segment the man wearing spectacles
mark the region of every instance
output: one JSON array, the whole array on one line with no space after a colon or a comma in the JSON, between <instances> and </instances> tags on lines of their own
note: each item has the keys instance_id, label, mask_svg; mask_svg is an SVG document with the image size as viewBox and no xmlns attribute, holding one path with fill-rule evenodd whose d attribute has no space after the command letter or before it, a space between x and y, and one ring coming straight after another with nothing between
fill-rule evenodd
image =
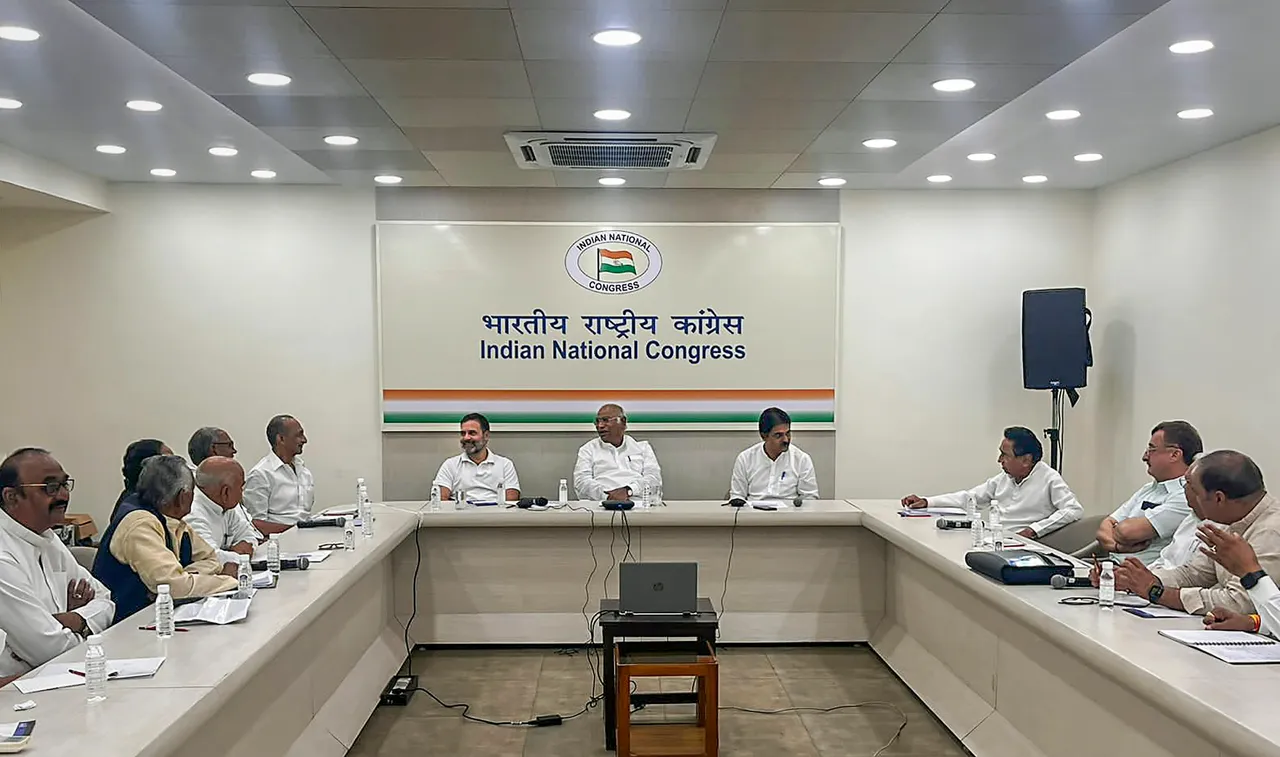
<instances>
[{"instance_id":1,"label":"man wearing spectacles","mask_svg":"<svg viewBox=\"0 0 1280 757\"><path fill-rule=\"evenodd\" d=\"M0 678L22 674L77 646L91 633L99 633L110 625L116 609L110 591L79 564L52 529L63 524L74 482L47 450L23 447L0 463L0 621L8 636L0 652Z\"/></svg>"},{"instance_id":2,"label":"man wearing spectacles","mask_svg":"<svg viewBox=\"0 0 1280 757\"><path fill-rule=\"evenodd\" d=\"M655 454L649 442L638 442L626 434L627 418L624 410L617 404L606 404L599 409L595 418L595 429L599 437L585 444L579 449L573 476L576 496L584 500L626 500L641 493L646 483L652 495L662 487L661 471Z\"/></svg>"},{"instance_id":3,"label":"man wearing spectacles","mask_svg":"<svg viewBox=\"0 0 1280 757\"><path fill-rule=\"evenodd\" d=\"M1153 481L1137 490L1130 499L1101 523L1096 536L1099 547L1111 553L1130 554L1152 568L1171 568L1183 565L1194 556L1198 544L1195 534L1200 522L1192 513L1184 492L1186 471L1203 449L1202 439L1195 427L1184 421L1167 421L1155 426L1142 459Z\"/></svg>"},{"instance_id":4,"label":"man wearing spectacles","mask_svg":"<svg viewBox=\"0 0 1280 757\"><path fill-rule=\"evenodd\" d=\"M266 539L255 527L247 511L241 503L246 478L242 467L234 461L237 447L227 431L211 426L198 429L188 442L189 464L197 480L191 512L184 519L197 533L219 552L219 559L225 562L235 561L234 553L253 554L253 546ZM198 470L211 460L210 466L203 479Z\"/></svg>"}]
</instances>

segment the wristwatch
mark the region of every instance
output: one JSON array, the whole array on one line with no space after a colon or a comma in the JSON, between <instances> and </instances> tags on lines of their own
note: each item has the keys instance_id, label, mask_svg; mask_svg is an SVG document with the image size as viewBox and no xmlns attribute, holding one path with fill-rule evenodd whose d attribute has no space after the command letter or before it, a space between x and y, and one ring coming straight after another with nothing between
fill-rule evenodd
<instances>
[{"instance_id":1,"label":"wristwatch","mask_svg":"<svg viewBox=\"0 0 1280 757\"><path fill-rule=\"evenodd\" d=\"M1241 584L1245 590L1252 590L1262 578L1268 574L1262 569L1248 573L1241 577Z\"/></svg>"},{"instance_id":2,"label":"wristwatch","mask_svg":"<svg viewBox=\"0 0 1280 757\"><path fill-rule=\"evenodd\" d=\"M1152 604L1158 604L1164 592L1165 588L1161 582L1158 579L1148 591L1147 596L1148 601Z\"/></svg>"}]
</instances>

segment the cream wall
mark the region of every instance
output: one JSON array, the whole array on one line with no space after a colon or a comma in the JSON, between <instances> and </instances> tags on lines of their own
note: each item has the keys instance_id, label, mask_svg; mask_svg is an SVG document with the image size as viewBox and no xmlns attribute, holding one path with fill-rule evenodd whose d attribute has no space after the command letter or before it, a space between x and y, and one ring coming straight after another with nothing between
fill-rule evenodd
<instances>
[{"instance_id":1,"label":"cream wall","mask_svg":"<svg viewBox=\"0 0 1280 757\"><path fill-rule=\"evenodd\" d=\"M839 375L836 490L840 495L874 498L947 492L971 486L998 472L995 457L1003 427L1022 424L1041 434L1050 421L1050 393L1023 389L1021 367L1021 293L1024 289L1089 285L1094 205L1092 193L1023 191L936 191L880 192L842 192L841 216L844 232L842 363ZM1095 392L1086 388L1080 405L1067 413L1065 476L1088 511L1102 512L1094 497L1094 461L1090 455Z\"/></svg>"},{"instance_id":2,"label":"cream wall","mask_svg":"<svg viewBox=\"0 0 1280 757\"><path fill-rule=\"evenodd\" d=\"M1096 314L1094 337L1103 414L1110 420L1098 437L1097 462L1102 490L1118 501L1143 482L1144 471L1139 459L1151 426L1163 419L1184 418L1199 427L1208 449L1231 447L1251 454L1270 478L1280 480L1280 449L1270 408L1276 389L1273 371L1280 365L1280 304L1274 283L1280 279L1280 194L1276 168L1280 165L1280 129L1273 129L1113 185L1101 192L1097 228L1095 286L1090 295Z\"/></svg>"},{"instance_id":3,"label":"cream wall","mask_svg":"<svg viewBox=\"0 0 1280 757\"><path fill-rule=\"evenodd\" d=\"M380 430L377 413L372 236L374 193L331 188L120 185L110 188L111 213L98 216L7 211L0 219L0 344L4 344L6 370L0 372L0 449L34 444L51 448L77 482L72 510L92 513L102 524L120 488L121 456L128 441L149 435L163 439L183 455L192 430L206 424L225 426L236 439L241 462L249 467L266 451L265 424L274 413L287 412L301 418L311 441L304 456L316 475L318 503L341 502L361 474L370 480L375 498L380 492Z\"/></svg>"}]
</instances>

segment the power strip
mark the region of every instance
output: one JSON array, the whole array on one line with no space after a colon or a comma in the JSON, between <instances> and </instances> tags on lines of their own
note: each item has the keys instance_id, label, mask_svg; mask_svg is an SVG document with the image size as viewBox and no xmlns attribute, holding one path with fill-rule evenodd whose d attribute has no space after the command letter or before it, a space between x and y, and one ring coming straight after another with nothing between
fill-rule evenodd
<instances>
[{"instance_id":1,"label":"power strip","mask_svg":"<svg viewBox=\"0 0 1280 757\"><path fill-rule=\"evenodd\" d=\"M392 678L382 692L379 701L379 706L407 706L414 692L418 687L418 675L400 675Z\"/></svg>"}]
</instances>

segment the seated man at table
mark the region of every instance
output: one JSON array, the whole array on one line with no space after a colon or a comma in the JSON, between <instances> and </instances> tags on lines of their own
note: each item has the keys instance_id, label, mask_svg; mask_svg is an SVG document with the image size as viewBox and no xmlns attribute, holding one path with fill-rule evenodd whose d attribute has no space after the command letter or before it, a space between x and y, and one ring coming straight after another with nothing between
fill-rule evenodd
<instances>
[{"instance_id":1,"label":"seated man at table","mask_svg":"<svg viewBox=\"0 0 1280 757\"><path fill-rule=\"evenodd\" d=\"M1267 493L1260 468L1247 456L1237 451L1223 450L1207 454L1194 461L1187 473L1185 491L1192 510L1198 518L1226 525L1225 532L1241 536L1254 551L1259 568L1275 574L1280 569L1280 501ZM1150 570L1137 559L1129 557L1114 570L1116 587L1170 608L1194 614L1202 614L1216 607L1239 613L1253 613L1254 605L1241 580L1202 551L1183 566ZM1091 576L1096 580L1098 570L1095 566Z\"/></svg>"},{"instance_id":2,"label":"seated man at table","mask_svg":"<svg viewBox=\"0 0 1280 757\"><path fill-rule=\"evenodd\" d=\"M1184 490L1186 472L1190 464L1203 450L1202 438L1192 425L1184 421L1161 422L1154 428L1142 459L1153 481L1138 489L1126 503L1101 522L1095 538L1101 548L1111 553L1132 554L1150 567L1175 567L1186 563L1194 555L1199 544L1195 536L1200 520L1192 515Z\"/></svg>"},{"instance_id":3,"label":"seated man at table","mask_svg":"<svg viewBox=\"0 0 1280 757\"><path fill-rule=\"evenodd\" d=\"M195 488L190 512L183 520L216 551L219 563L237 562L237 553L251 556L261 537L241 511L240 502L243 494L245 479L243 468L232 458L214 456L202 460L195 473Z\"/></svg>"},{"instance_id":4,"label":"seated man at table","mask_svg":"<svg viewBox=\"0 0 1280 757\"><path fill-rule=\"evenodd\" d=\"M489 450L490 426L488 419L480 413L472 413L463 417L460 423L460 444L462 453L443 462L432 484L439 487L441 500L452 500L456 494L459 499L481 502L515 501L520 499L520 485L516 469L511 460Z\"/></svg>"},{"instance_id":5,"label":"seated man at table","mask_svg":"<svg viewBox=\"0 0 1280 757\"><path fill-rule=\"evenodd\" d=\"M1253 614L1240 613L1221 607L1215 607L1204 616L1204 623L1210 630L1232 630L1266 634L1274 638L1280 637L1280 590L1273 579L1262 567L1254 550L1243 537L1206 522L1197 529L1198 543L1203 553L1241 581L1254 607Z\"/></svg>"},{"instance_id":6,"label":"seated man at table","mask_svg":"<svg viewBox=\"0 0 1280 757\"><path fill-rule=\"evenodd\" d=\"M979 507L998 501L1002 528L1012 530L1024 538L1039 538L1081 518L1084 512L1071 489L1056 471L1043 462L1043 448L1035 433L1026 428L1014 426L1005 429L999 450L998 462L1003 472L971 490L926 498L910 495L902 499L902 505L911 508L938 507L964 507L971 496Z\"/></svg>"},{"instance_id":7,"label":"seated man at table","mask_svg":"<svg viewBox=\"0 0 1280 757\"><path fill-rule=\"evenodd\" d=\"M0 679L20 675L81 644L89 634L102 632L112 623L115 610L111 592L80 565L52 529L62 524L75 480L69 478L58 461L42 448L18 449L0 464L0 624L7 638L0 644Z\"/></svg>"},{"instance_id":8,"label":"seated man at table","mask_svg":"<svg viewBox=\"0 0 1280 757\"><path fill-rule=\"evenodd\" d=\"M266 434L272 451L255 464L248 474L244 494L243 503L253 519L253 526L264 535L283 532L300 521L310 518L314 497L314 478L300 457L307 440L300 422L290 415L276 415L268 424Z\"/></svg>"},{"instance_id":9,"label":"seated man at table","mask_svg":"<svg viewBox=\"0 0 1280 757\"><path fill-rule=\"evenodd\" d=\"M661 471L655 454L649 442L638 442L626 434L627 418L624 410L618 404L605 404L596 412L595 429L599 438L586 443L579 449L573 473L574 487L577 497L584 500L626 500L640 495L646 484L651 493L662 486Z\"/></svg>"},{"instance_id":10,"label":"seated man at table","mask_svg":"<svg viewBox=\"0 0 1280 757\"><path fill-rule=\"evenodd\" d=\"M142 609L155 600L157 585L167 584L174 599L208 596L237 588L237 564L220 564L213 548L182 520L190 512L195 482L183 458L171 455L152 457L144 463L136 491L122 503L116 517L104 532L92 573L111 590L116 603L116 622Z\"/></svg>"},{"instance_id":11,"label":"seated man at table","mask_svg":"<svg viewBox=\"0 0 1280 757\"><path fill-rule=\"evenodd\" d=\"M812 457L791 443L791 418L784 410L771 406L761 413L758 427L762 443L753 445L739 454L732 469L729 498L751 501L762 500L784 500L790 503L794 500L817 499L819 494Z\"/></svg>"}]
</instances>

